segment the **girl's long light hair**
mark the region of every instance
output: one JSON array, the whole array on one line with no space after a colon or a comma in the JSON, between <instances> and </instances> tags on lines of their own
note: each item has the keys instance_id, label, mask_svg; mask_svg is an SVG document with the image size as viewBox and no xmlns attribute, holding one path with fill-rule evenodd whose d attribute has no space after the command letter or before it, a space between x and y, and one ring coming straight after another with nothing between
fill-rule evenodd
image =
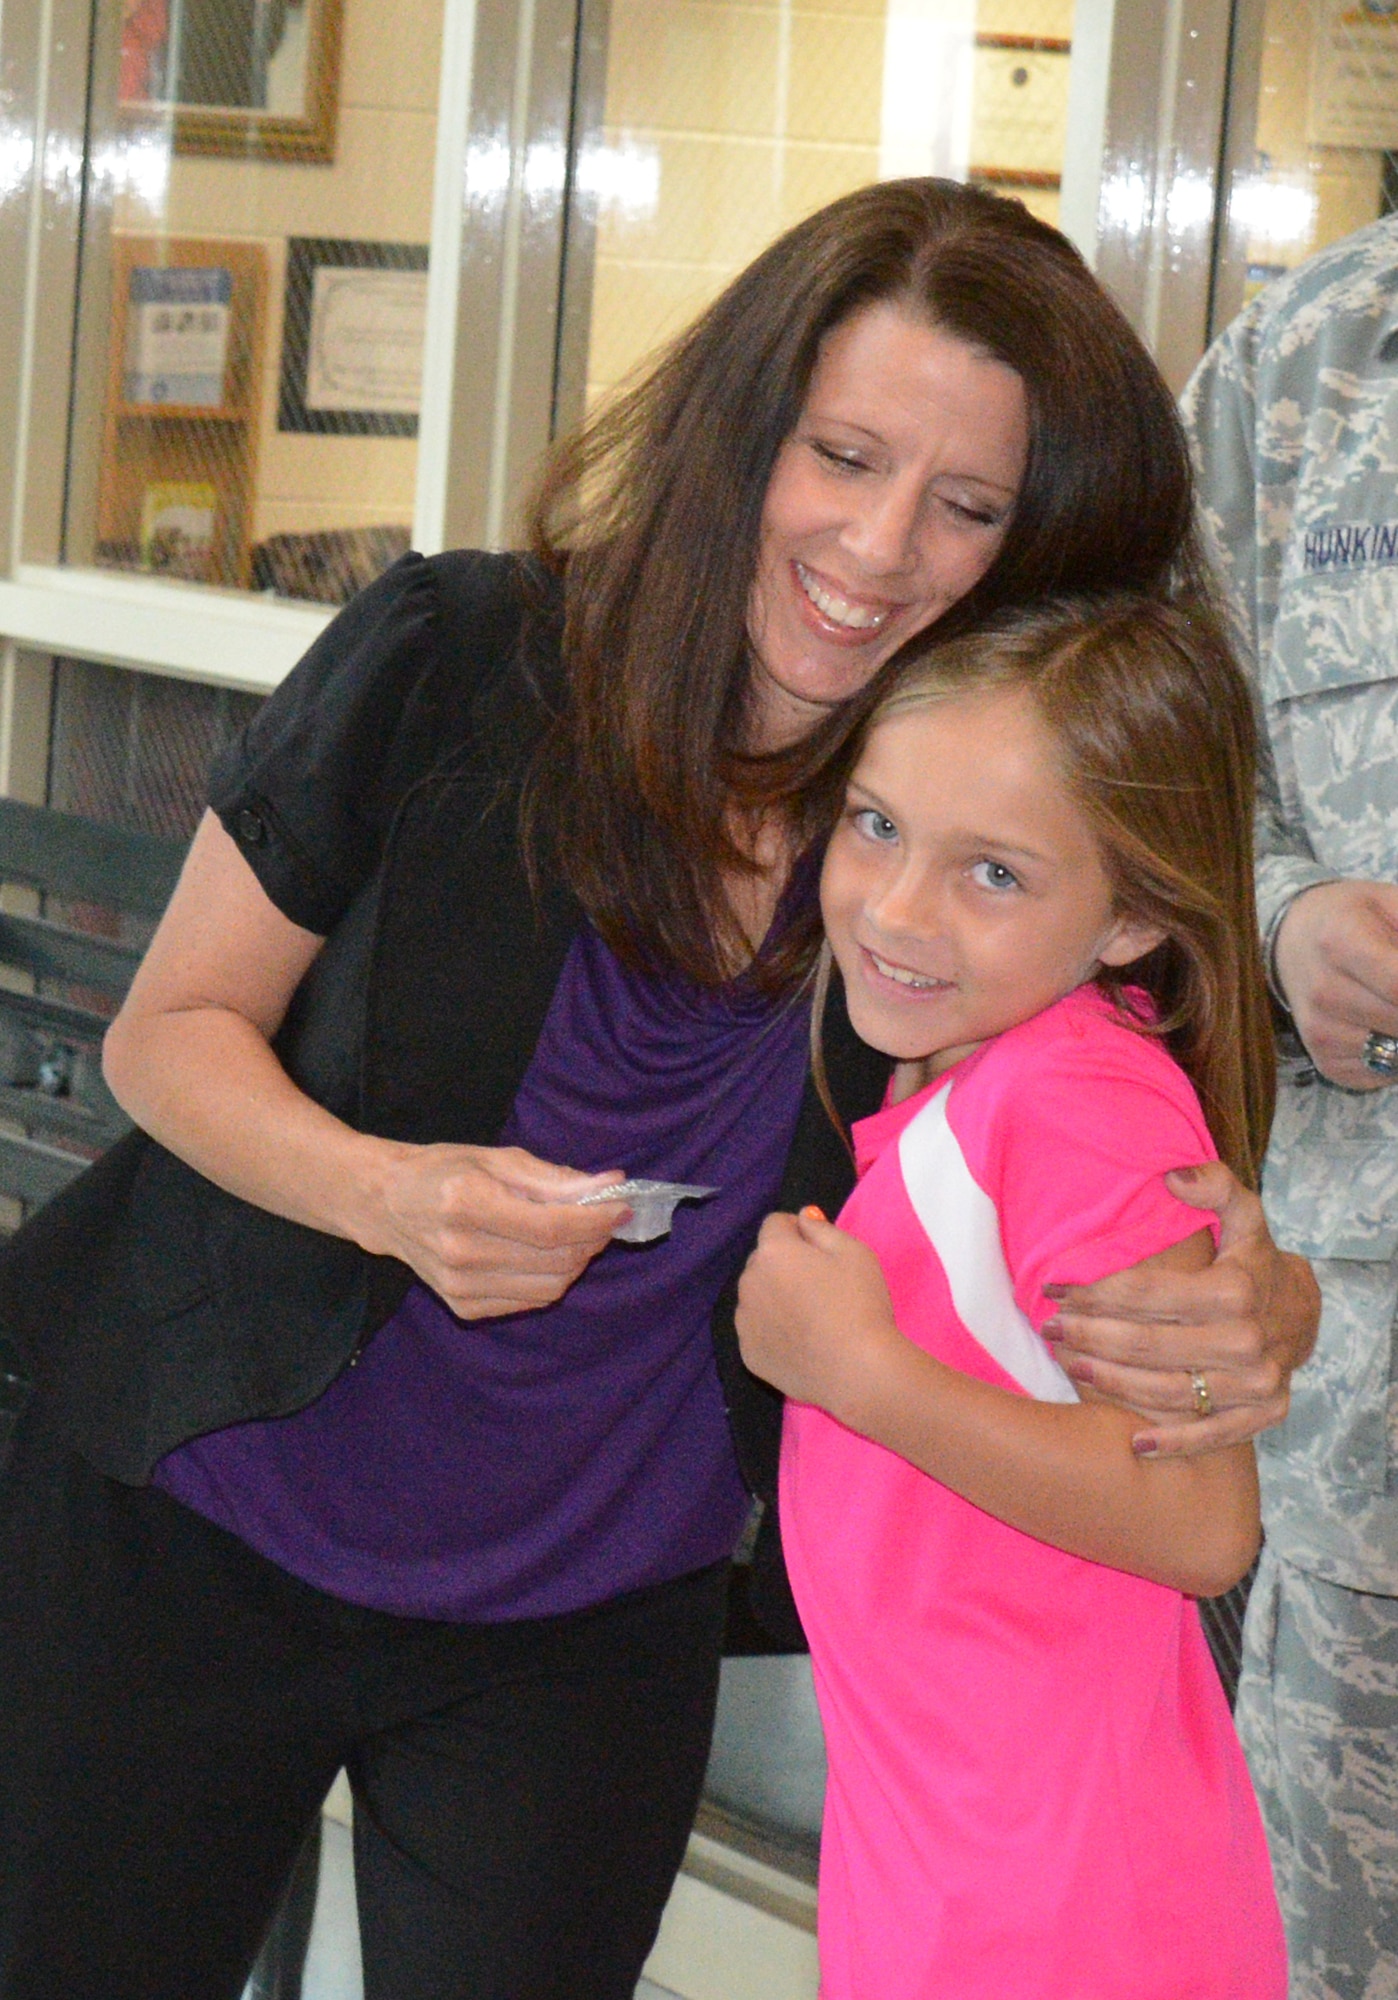
<instances>
[{"instance_id":1,"label":"girl's long light hair","mask_svg":"<svg viewBox=\"0 0 1398 2000\"><path fill-rule=\"evenodd\" d=\"M860 743L885 720L959 695L1020 688L1030 696L1058 747L1065 783L1091 823L1119 913L1160 929L1165 941L1131 966L1100 969L1094 981L1135 1029L1162 1039L1193 1082L1221 1157L1247 1186L1257 1187L1275 1100L1275 1063L1269 1002L1256 922L1252 841L1255 721L1250 691L1215 615L1205 604L1182 610L1125 593L1097 599L1066 599L997 619L972 634L912 645L864 723ZM829 967L826 947L813 1019L820 1022ZM1144 990L1153 1002L1153 1020L1132 1002L1131 989Z\"/></svg>"}]
</instances>

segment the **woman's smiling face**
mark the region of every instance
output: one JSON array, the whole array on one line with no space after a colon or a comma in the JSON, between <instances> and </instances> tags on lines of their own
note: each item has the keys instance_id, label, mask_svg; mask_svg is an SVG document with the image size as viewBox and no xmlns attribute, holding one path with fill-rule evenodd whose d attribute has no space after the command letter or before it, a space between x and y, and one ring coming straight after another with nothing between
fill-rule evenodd
<instances>
[{"instance_id":1,"label":"woman's smiling face","mask_svg":"<svg viewBox=\"0 0 1398 2000\"><path fill-rule=\"evenodd\" d=\"M749 623L755 658L752 748L772 748L800 737L829 709L857 692L906 640L942 615L980 580L1000 548L1023 477L1028 449L1028 412L1023 382L1013 370L899 305L884 303L867 308L833 329L823 342L801 417L778 454L766 496Z\"/></svg>"}]
</instances>

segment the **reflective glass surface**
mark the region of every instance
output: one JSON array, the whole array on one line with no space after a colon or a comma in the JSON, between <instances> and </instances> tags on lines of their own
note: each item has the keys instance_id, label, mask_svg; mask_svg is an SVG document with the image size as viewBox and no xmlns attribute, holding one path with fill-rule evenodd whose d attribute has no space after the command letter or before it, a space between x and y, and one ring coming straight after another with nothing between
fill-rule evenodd
<instances>
[{"instance_id":1,"label":"reflective glass surface","mask_svg":"<svg viewBox=\"0 0 1398 2000\"><path fill-rule=\"evenodd\" d=\"M66 541L68 561L336 603L406 546L413 505L443 0L99 0Z\"/></svg>"},{"instance_id":2,"label":"reflective glass surface","mask_svg":"<svg viewBox=\"0 0 1398 2000\"><path fill-rule=\"evenodd\" d=\"M1393 0L1267 0L1253 146L1232 191L1233 216L1245 244L1244 298L1321 248L1391 210L1398 198L1398 4Z\"/></svg>"}]
</instances>

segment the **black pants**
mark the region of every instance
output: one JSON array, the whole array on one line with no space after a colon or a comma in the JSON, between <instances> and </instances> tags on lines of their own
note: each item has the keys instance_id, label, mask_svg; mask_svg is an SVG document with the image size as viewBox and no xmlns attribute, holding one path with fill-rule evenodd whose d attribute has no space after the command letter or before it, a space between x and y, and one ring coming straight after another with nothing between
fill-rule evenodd
<instances>
[{"instance_id":1,"label":"black pants","mask_svg":"<svg viewBox=\"0 0 1398 2000\"><path fill-rule=\"evenodd\" d=\"M359 1610L306 1586L158 1491L124 1489L44 1444L38 1423L25 1419L0 1499L0 2000L236 2000L295 1855L338 1767L347 1767L355 1796L355 1859L367 2000L630 2000L681 1858L702 1780L712 1724L723 1617L725 1565L584 1612L496 1626L456 1626Z\"/></svg>"}]
</instances>

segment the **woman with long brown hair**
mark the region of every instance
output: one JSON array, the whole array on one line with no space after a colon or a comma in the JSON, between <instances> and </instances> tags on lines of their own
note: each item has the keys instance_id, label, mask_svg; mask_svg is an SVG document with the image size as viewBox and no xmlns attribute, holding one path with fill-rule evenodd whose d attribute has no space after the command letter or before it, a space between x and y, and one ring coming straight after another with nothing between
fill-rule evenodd
<instances>
[{"instance_id":1,"label":"woman with long brown hair","mask_svg":"<svg viewBox=\"0 0 1398 2000\"><path fill-rule=\"evenodd\" d=\"M16 1240L0 1272L0 1320L30 1353L38 1387L7 1478L0 1532L0 1966L15 1996L62 1988L66 2000L234 1995L291 1856L337 1767L350 1772L367 1995L616 2000L632 1991L685 1843L708 1749L730 1557L756 1492L771 1501L779 1402L740 1367L731 1326L731 1285L769 1208L843 1199L849 1165L807 1077L805 983L817 945L812 873L828 798L819 735L915 634L1060 590L1125 586L1163 598L1194 588L1188 463L1168 391L1071 246L1012 202L944 182L870 187L802 223L757 260L633 390L557 456L544 484L531 556L408 557L341 614L219 767L183 879L106 1047L110 1083L140 1129ZM1312 1318L1304 1267L1277 1257L1247 1195L1221 1177L1227 1246L1214 1273L1096 1293L1068 1320L1108 1392L1154 1414L1162 1450L1227 1443L1278 1417ZM627 1210L604 1192L624 1174L712 1188L649 1247L610 1243ZM858 1045L835 998L825 1022L831 1092L847 1118L877 1102L888 1066ZM770 1504L752 1571L762 1610L780 1626L785 1600ZM1205 1371L1217 1415L1192 1417L1185 1363Z\"/></svg>"}]
</instances>

